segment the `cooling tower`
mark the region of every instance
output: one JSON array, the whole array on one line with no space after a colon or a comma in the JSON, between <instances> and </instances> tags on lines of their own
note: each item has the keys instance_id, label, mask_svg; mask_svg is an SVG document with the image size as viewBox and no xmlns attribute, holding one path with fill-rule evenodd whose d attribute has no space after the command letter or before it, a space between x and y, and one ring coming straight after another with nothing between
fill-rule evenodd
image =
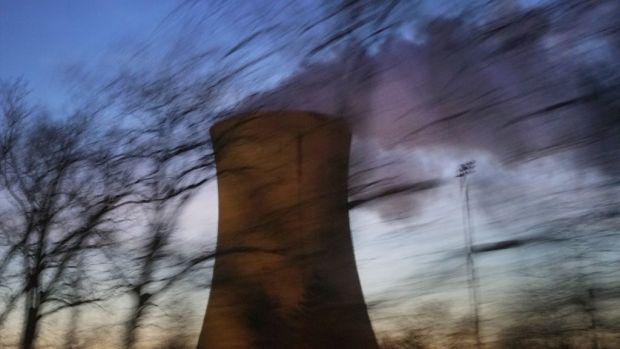
<instances>
[{"instance_id":1,"label":"cooling tower","mask_svg":"<svg viewBox=\"0 0 620 349\"><path fill-rule=\"evenodd\" d=\"M198 349L277 348L311 349L334 348L377 348L360 285L353 252L347 209L347 180L350 134L344 123L314 114L299 112L270 112L244 115L219 122L211 130L218 175L219 205L219 220L217 250L208 305L198 345Z\"/></svg>"}]
</instances>

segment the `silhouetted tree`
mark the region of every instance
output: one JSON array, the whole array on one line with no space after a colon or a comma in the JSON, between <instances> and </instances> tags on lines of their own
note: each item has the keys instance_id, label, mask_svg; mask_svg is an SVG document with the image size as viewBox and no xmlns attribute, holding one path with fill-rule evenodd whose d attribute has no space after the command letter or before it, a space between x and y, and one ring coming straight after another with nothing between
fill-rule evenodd
<instances>
[{"instance_id":1,"label":"silhouetted tree","mask_svg":"<svg viewBox=\"0 0 620 349\"><path fill-rule=\"evenodd\" d=\"M2 204L2 214L5 218L1 228L4 246L0 260L0 277L7 288L3 290L5 298L0 314L0 324L4 323L21 300L24 308L21 348L29 349L33 347L42 319L61 310L99 301L102 297L92 290L79 294L73 293L71 277L82 262L86 264L95 251L106 244L106 237L113 224L111 214L129 194L122 180L122 175L110 160L111 156L97 133L89 116L79 112L61 120L49 118L43 112L28 106L24 84L17 82L2 84L0 143L0 193L5 200Z\"/></svg>"}]
</instances>

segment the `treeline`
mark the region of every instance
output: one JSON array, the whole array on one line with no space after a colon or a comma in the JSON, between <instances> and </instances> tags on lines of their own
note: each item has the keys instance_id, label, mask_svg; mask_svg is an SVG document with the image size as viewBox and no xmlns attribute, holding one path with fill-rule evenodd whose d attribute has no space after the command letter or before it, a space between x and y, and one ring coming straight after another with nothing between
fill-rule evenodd
<instances>
[{"instance_id":1,"label":"treeline","mask_svg":"<svg viewBox=\"0 0 620 349\"><path fill-rule=\"evenodd\" d=\"M125 111L122 118L114 118L92 108L78 108L67 117L53 117L29 102L26 84L19 81L4 82L0 88L0 215L2 219L0 226L0 324L4 330L21 321L19 348L32 349L41 327L47 318L61 312L71 314L66 346L73 348L81 307L124 296L130 298L130 310L124 326L124 346L131 349L136 341L136 332L149 312L169 290L188 275L202 268L214 257L208 245L183 252L173 247L178 215L196 189L213 178L211 149L202 127L190 119L200 112L200 122L207 123L212 112L206 108L207 98L193 99L186 93L171 94L170 85L136 95L132 101L150 114L142 119L138 110ZM155 105L165 99L168 104L159 108Z\"/></svg>"}]
</instances>

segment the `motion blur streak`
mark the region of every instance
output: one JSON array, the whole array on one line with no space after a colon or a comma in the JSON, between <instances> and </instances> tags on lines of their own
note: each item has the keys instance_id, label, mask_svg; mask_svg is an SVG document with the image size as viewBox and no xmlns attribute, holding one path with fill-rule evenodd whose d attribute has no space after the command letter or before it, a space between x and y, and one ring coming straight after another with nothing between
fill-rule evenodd
<instances>
[{"instance_id":1,"label":"motion blur streak","mask_svg":"<svg viewBox=\"0 0 620 349\"><path fill-rule=\"evenodd\" d=\"M286 0L256 1L226 0L0 1L0 349L183 349L229 345L284 348L481 349L620 349L620 8L619 0ZM228 146L227 136L238 138Z\"/></svg>"}]
</instances>

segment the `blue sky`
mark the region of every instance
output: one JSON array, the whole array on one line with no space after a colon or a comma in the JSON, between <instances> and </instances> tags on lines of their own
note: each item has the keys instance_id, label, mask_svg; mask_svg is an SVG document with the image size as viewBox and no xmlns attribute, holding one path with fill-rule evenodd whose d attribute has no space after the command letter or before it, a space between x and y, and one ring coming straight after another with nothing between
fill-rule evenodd
<instances>
[{"instance_id":1,"label":"blue sky","mask_svg":"<svg viewBox=\"0 0 620 349\"><path fill-rule=\"evenodd\" d=\"M124 41L139 42L145 40L154 33L159 23L177 6L176 1L148 1L144 0L132 1L81 1L69 0L47 1L21 1L1 0L0 5L0 77L5 79L22 78L29 83L33 96L52 109L62 108L66 102L66 90L63 86L62 76L63 70L76 63L101 60L113 50L114 46Z\"/></svg>"}]
</instances>

